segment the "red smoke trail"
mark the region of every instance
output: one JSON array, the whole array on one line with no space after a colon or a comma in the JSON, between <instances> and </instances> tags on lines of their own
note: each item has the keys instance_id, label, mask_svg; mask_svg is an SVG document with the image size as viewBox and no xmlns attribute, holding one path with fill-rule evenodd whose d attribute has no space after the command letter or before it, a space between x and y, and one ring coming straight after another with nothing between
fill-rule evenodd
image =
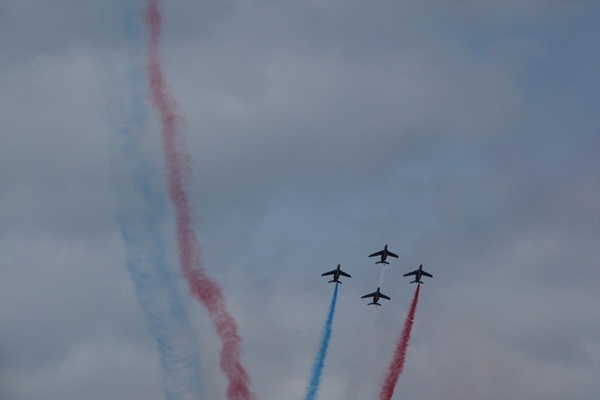
<instances>
[{"instance_id":1,"label":"red smoke trail","mask_svg":"<svg viewBox=\"0 0 600 400\"><path fill-rule=\"evenodd\" d=\"M416 310L420 288L420 284L417 284L417 287L400 337L392 360L389 367L382 387L379 396L379 400L391 400L398 379L403 370L412 327Z\"/></svg>"},{"instance_id":2,"label":"red smoke trail","mask_svg":"<svg viewBox=\"0 0 600 400\"><path fill-rule=\"evenodd\" d=\"M178 250L182 272L189 285L191 293L205 306L222 342L220 367L228 379L227 400L255 400L257 396L249 390L250 379L240 360L242 352L241 341L235 321L226 308L225 299L221 287L207 275L202 265L199 244L192 223L192 210L185 185L189 180L191 172L190 157L183 149L183 137L179 130L182 120L176 111L176 103L168 90L160 60L158 48L162 16L159 7L159 0L147 0L147 8L144 17L149 33L147 69L149 74L151 98L158 112L162 126L161 134L168 172L169 193L176 210Z\"/></svg>"}]
</instances>

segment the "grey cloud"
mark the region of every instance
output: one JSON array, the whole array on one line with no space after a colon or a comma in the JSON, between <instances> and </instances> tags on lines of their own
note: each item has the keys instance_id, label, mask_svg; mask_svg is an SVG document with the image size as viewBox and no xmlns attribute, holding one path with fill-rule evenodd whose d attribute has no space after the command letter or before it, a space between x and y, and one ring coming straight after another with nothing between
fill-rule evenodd
<instances>
[{"instance_id":1,"label":"grey cloud","mask_svg":"<svg viewBox=\"0 0 600 400\"><path fill-rule=\"evenodd\" d=\"M599 193L597 39L591 19L599 11L591 2L425 3L413 1L378 7L366 2L250 3L193 2L163 3L166 21L162 51L168 80L186 123L183 128L193 162L192 195L206 270L222 285L244 341L244 361L260 399L302 397L319 340L332 288L319 275L339 263L354 276L342 284L331 346L322 383L322 398L341 399L357 372L361 378L363 399L375 393L402 325L414 288L401 275L422 263L435 276L423 286L407 363L397 391L414 399L595 398L598 392L598 276L600 230ZM0 397L10 399L163 398L158 355L125 268L124 250L116 221L116 196L111 174L120 172L115 154L133 112L142 110L142 154L155 175L152 182L168 204L158 122L149 102L136 103L130 96L144 99L146 87L136 87L131 78L144 82L143 53L142 2L91 2L87 7L69 2L10 2L3 5L0 120ZM202 308L187 298L200 343L203 377L208 398L223 398L225 382L218 368L218 342ZM382 273L366 256L387 243L401 256ZM173 211L169 205L164 224L168 264L177 270ZM359 298L375 288L382 278L382 290L393 299L375 312Z\"/></svg>"}]
</instances>

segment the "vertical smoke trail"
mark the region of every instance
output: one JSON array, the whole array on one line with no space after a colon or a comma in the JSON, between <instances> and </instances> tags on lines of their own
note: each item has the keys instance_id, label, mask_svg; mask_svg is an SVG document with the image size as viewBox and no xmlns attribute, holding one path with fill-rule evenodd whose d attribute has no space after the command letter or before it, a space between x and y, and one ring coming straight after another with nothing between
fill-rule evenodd
<instances>
[{"instance_id":1,"label":"vertical smoke trail","mask_svg":"<svg viewBox=\"0 0 600 400\"><path fill-rule=\"evenodd\" d=\"M378 307L372 307L371 317L367 325L369 327L368 331L364 331L362 339L360 340L367 344L358 349L357 350L356 355L360 361L353 371L350 375L343 399L346 400L358 400L362 389L363 382L365 378L365 366L362 360L366 360L373 351L373 346L377 342L371 339L374 337L375 323L375 319Z\"/></svg>"},{"instance_id":2,"label":"vertical smoke trail","mask_svg":"<svg viewBox=\"0 0 600 400\"><path fill-rule=\"evenodd\" d=\"M346 400L358 400L361 391L364 378L365 375L363 371L364 368L362 362L351 374L346 387L344 398ZM375 342L371 340L367 340L367 345L358 350L358 356L360 360L364 360L372 351L372 347ZM373 307L370 321L368 324L369 330L367 338L372 338L373 336L375 318L377 311L377 307ZM384 277L386 269L386 265L382 264L379 280L378 287L383 287Z\"/></svg>"},{"instance_id":3,"label":"vertical smoke trail","mask_svg":"<svg viewBox=\"0 0 600 400\"><path fill-rule=\"evenodd\" d=\"M149 329L156 340L160 358L164 392L168 400L203 399L198 356L198 344L185 307L176 288L176 278L165 262L165 242L162 232L162 224L165 218L165 207L162 196L153 183L156 175L149 166L141 149L144 136L145 109L143 105L143 81L139 80L140 68L135 66L137 57L130 51L130 64L127 82L128 97L126 104L118 103L113 113L117 117L110 120L118 121L118 142L112 152L112 175L118 199L118 218L121 234L126 246L126 263L130 277L134 283L137 299L145 313ZM129 4L125 4L125 23L128 38L135 40L134 14Z\"/></svg>"},{"instance_id":4,"label":"vertical smoke trail","mask_svg":"<svg viewBox=\"0 0 600 400\"><path fill-rule=\"evenodd\" d=\"M155 107L158 111L162 127L161 133L168 174L169 193L175 208L177 220L177 233L178 249L182 273L187 281L193 295L205 306L222 342L220 367L228 379L227 396L228 400L246 400L257 398L249 389L250 379L240 360L242 352L240 339L235 321L226 308L224 295L219 285L206 274L201 261L199 245L192 223L192 211L185 184L189 180L191 172L189 155L183 150L183 137L179 130L181 119L176 112L176 103L168 91L159 57L158 46L161 30L162 17L158 0L147 0L147 9L144 17L149 33L147 69L149 74L151 97Z\"/></svg>"},{"instance_id":5,"label":"vertical smoke trail","mask_svg":"<svg viewBox=\"0 0 600 400\"><path fill-rule=\"evenodd\" d=\"M164 258L164 240L161 235L161 222L163 213L158 194L152 190L151 173L134 161L128 165L123 163L113 174L131 178L117 183L117 192L120 204L119 221L122 236L126 245L126 261L129 274L134 283L137 299L145 312L149 328L157 342L163 374L163 389L168 400L198 399L202 398L198 349L193 329L189 322L187 312L177 292L175 277L166 265ZM131 149L123 148L123 155L132 156Z\"/></svg>"},{"instance_id":6,"label":"vertical smoke trail","mask_svg":"<svg viewBox=\"0 0 600 400\"><path fill-rule=\"evenodd\" d=\"M407 316L404 325L401 335L397 343L397 346L392 360L389 367L382 387L379 396L379 400L391 400L398 379L403 370L407 351L418 300L420 288L420 284L418 284Z\"/></svg>"},{"instance_id":7,"label":"vertical smoke trail","mask_svg":"<svg viewBox=\"0 0 600 400\"><path fill-rule=\"evenodd\" d=\"M380 276L378 287L383 287L384 275L385 275L386 265L384 264L381 271Z\"/></svg>"},{"instance_id":8,"label":"vertical smoke trail","mask_svg":"<svg viewBox=\"0 0 600 400\"><path fill-rule=\"evenodd\" d=\"M305 400L316 400L321 377L332 331L332 325L337 298L338 288L338 284L336 284L332 298L328 315L325 325L324 332L320 348L312 370L312 374L306 396L305 395Z\"/></svg>"}]
</instances>

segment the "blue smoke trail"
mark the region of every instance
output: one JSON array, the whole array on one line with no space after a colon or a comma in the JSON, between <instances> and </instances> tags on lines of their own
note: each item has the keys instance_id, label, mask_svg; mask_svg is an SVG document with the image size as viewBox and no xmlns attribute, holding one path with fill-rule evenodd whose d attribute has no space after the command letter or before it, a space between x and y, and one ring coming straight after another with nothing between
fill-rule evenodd
<instances>
[{"instance_id":1,"label":"blue smoke trail","mask_svg":"<svg viewBox=\"0 0 600 400\"><path fill-rule=\"evenodd\" d=\"M168 400L204 399L200 378L199 347L184 302L178 293L177 276L168 266L165 260L166 242L162 232L166 214L166 208L158 178L159 174L152 168L144 149L146 112L143 73L139 51L129 50L129 72L125 86L127 94L113 103L113 111L120 135L112 152L112 174L118 199L118 220L122 237L126 246L126 263L129 274L134 284L137 298L145 313L149 329L156 341L159 352L163 379L163 389ZM136 32L143 30L136 22L139 18L131 1L124 1L125 15L124 21L128 39L135 45L140 36Z\"/></svg>"},{"instance_id":2,"label":"blue smoke trail","mask_svg":"<svg viewBox=\"0 0 600 400\"><path fill-rule=\"evenodd\" d=\"M305 400L316 400L322 373L332 331L332 325L338 293L338 284L335 284L335 287L325 327L320 349L312 369L312 375L309 384Z\"/></svg>"}]
</instances>

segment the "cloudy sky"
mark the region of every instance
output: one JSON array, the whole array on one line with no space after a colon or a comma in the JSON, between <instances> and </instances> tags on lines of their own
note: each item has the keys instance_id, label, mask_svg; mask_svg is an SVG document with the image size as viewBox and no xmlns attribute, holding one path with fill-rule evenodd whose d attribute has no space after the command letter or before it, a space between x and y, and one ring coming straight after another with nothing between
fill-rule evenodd
<instances>
[{"instance_id":1,"label":"cloudy sky","mask_svg":"<svg viewBox=\"0 0 600 400\"><path fill-rule=\"evenodd\" d=\"M341 284L329 350L319 394L323 400L375 399L416 287L401 275L422 265L435 276L422 287L405 369L396 388L395 399L454 400L505 399L594 400L600 391L600 3L592 0L446 0L386 2L348 1L165 1L161 53L168 84L184 119L185 147L193 162L190 191L205 270L221 285L243 341L243 363L260 400L300 399L304 396L334 287L320 274L339 265L353 277ZM173 296L182 310L175 322L186 341L182 346L197 362L200 399L225 399L225 382L219 366L217 337L204 309L190 296L178 269L173 208L168 196L159 120L147 96L146 33L141 17L146 3L140 0L0 0L0 396L3 400L166 399L170 385L147 307L165 299L140 291L131 259L163 258ZM384 269L366 256L386 245L400 256ZM379 286L392 300L375 310L359 298ZM145 197L136 184L141 176L149 187ZM136 248L126 229L139 235Z\"/></svg>"}]
</instances>

